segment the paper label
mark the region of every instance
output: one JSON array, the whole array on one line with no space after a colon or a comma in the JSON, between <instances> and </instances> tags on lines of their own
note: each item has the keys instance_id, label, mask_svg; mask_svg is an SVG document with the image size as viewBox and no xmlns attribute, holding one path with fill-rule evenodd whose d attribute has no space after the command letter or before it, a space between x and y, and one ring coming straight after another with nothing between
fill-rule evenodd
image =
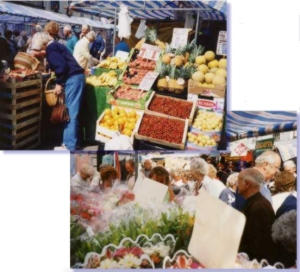
<instances>
[{"instance_id":1,"label":"paper label","mask_svg":"<svg viewBox=\"0 0 300 272\"><path fill-rule=\"evenodd\" d=\"M227 54L226 46L227 42L227 32L225 31L220 31L219 34L217 44L217 48L216 53L217 55L221 55L226 56Z\"/></svg>"},{"instance_id":2,"label":"paper label","mask_svg":"<svg viewBox=\"0 0 300 272\"><path fill-rule=\"evenodd\" d=\"M217 198L208 194L202 187L196 200L196 210L195 221L192 236L188 248L188 250L192 256L207 268L232 268L235 262L246 219L243 214Z\"/></svg>"},{"instance_id":3,"label":"paper label","mask_svg":"<svg viewBox=\"0 0 300 272\"><path fill-rule=\"evenodd\" d=\"M138 89L149 91L153 85L155 81L159 74L159 73L151 71L149 71L144 77L139 85Z\"/></svg>"},{"instance_id":4,"label":"paper label","mask_svg":"<svg viewBox=\"0 0 300 272\"><path fill-rule=\"evenodd\" d=\"M116 54L116 57L119 57L121 60L126 61L128 57L129 53L127 52L118 50Z\"/></svg>"},{"instance_id":5,"label":"paper label","mask_svg":"<svg viewBox=\"0 0 300 272\"><path fill-rule=\"evenodd\" d=\"M156 61L160 58L159 57L161 50L159 47L144 43L141 48L138 56L145 59L148 59Z\"/></svg>"},{"instance_id":6,"label":"paper label","mask_svg":"<svg viewBox=\"0 0 300 272\"><path fill-rule=\"evenodd\" d=\"M150 203L154 204L158 204L163 203L164 200L168 190L168 186L165 185L153 180L146 178L139 177L137 180L133 189L133 191L135 195L135 201L141 205L143 206L146 205L146 206L150 204Z\"/></svg>"},{"instance_id":7,"label":"paper label","mask_svg":"<svg viewBox=\"0 0 300 272\"><path fill-rule=\"evenodd\" d=\"M188 28L174 28L173 31L173 33L171 45L172 48L178 48L183 47L187 44L188 38L188 32L191 30Z\"/></svg>"},{"instance_id":8,"label":"paper label","mask_svg":"<svg viewBox=\"0 0 300 272\"><path fill-rule=\"evenodd\" d=\"M248 147L242 142L240 142L234 149L231 154L233 156L246 156L248 151Z\"/></svg>"}]
</instances>

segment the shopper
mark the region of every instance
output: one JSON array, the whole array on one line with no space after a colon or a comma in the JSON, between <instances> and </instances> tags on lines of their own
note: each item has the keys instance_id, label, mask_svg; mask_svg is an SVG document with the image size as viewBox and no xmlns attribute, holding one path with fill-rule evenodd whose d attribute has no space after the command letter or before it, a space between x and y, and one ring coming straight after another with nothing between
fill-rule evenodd
<instances>
[{"instance_id":1,"label":"shopper","mask_svg":"<svg viewBox=\"0 0 300 272\"><path fill-rule=\"evenodd\" d=\"M264 181L264 177L256 168L251 168L241 171L238 177L238 189L240 194L246 199L246 203L242 211L246 217L246 222L240 245L239 252L246 252L251 259L256 259L260 261L265 258L271 265L275 262L277 257L276 249L273 241L271 237L271 228L275 220L275 215L272 207L270 203L260 192L260 187Z\"/></svg>"},{"instance_id":2,"label":"shopper","mask_svg":"<svg viewBox=\"0 0 300 272\"><path fill-rule=\"evenodd\" d=\"M86 34L90 32L90 26L88 25L82 25L82 27L80 35L80 39L81 39L86 36Z\"/></svg>"},{"instance_id":3,"label":"shopper","mask_svg":"<svg viewBox=\"0 0 300 272\"><path fill-rule=\"evenodd\" d=\"M13 67L14 57L15 57L17 53L17 49L15 43L12 39L12 31L8 30L6 32L5 30L4 36L9 47L9 54L8 59L10 67Z\"/></svg>"},{"instance_id":4,"label":"shopper","mask_svg":"<svg viewBox=\"0 0 300 272\"><path fill-rule=\"evenodd\" d=\"M99 60L101 55L102 56L103 56L105 52L105 42L101 35L101 34L99 31L95 40L91 45L90 54L95 58Z\"/></svg>"},{"instance_id":5,"label":"shopper","mask_svg":"<svg viewBox=\"0 0 300 272\"><path fill-rule=\"evenodd\" d=\"M95 173L95 169L90 165L86 163L84 163L79 167L79 171L72 177L71 182L72 187L77 187L78 190L90 189L90 187L91 181Z\"/></svg>"},{"instance_id":6,"label":"shopper","mask_svg":"<svg viewBox=\"0 0 300 272\"><path fill-rule=\"evenodd\" d=\"M1 32L0 35L0 61L3 60L7 61L9 65L11 64L10 61L10 49L9 45L7 41L4 37L1 36Z\"/></svg>"},{"instance_id":7,"label":"shopper","mask_svg":"<svg viewBox=\"0 0 300 272\"><path fill-rule=\"evenodd\" d=\"M204 159L200 158L194 158L193 160L192 158L190 165L190 169L191 175L196 184L195 185L195 194L197 195L199 190L202 186L203 181L205 181L205 179L209 179L210 180L207 176L209 170L208 165Z\"/></svg>"},{"instance_id":8,"label":"shopper","mask_svg":"<svg viewBox=\"0 0 300 272\"><path fill-rule=\"evenodd\" d=\"M232 206L236 199L237 182L239 173L234 172L228 176L226 184L226 188L222 191L219 197L219 199L220 199L229 205L231 205Z\"/></svg>"},{"instance_id":9,"label":"shopper","mask_svg":"<svg viewBox=\"0 0 300 272\"><path fill-rule=\"evenodd\" d=\"M94 58L93 57L90 53L89 48L89 44L95 40L96 36L95 37L95 32L91 31L88 33L82 38L77 42L75 46L73 55L77 62L86 72L90 65L90 63L96 63L94 64L98 63L98 60Z\"/></svg>"},{"instance_id":10,"label":"shopper","mask_svg":"<svg viewBox=\"0 0 300 272\"><path fill-rule=\"evenodd\" d=\"M57 95L61 94L64 88L65 93L66 103L69 112L70 120L65 126L63 134L63 146L72 151L76 150L78 142L78 116L85 84L85 77L83 73L83 69L79 66L74 58L67 48L63 45L58 43L53 39L57 36L59 29L59 25L54 22L49 22L45 27L46 32L49 33L52 39L47 45L46 54L50 69L54 71L56 75L56 83L55 92Z\"/></svg>"},{"instance_id":11,"label":"shopper","mask_svg":"<svg viewBox=\"0 0 300 272\"><path fill-rule=\"evenodd\" d=\"M125 41L124 39L120 39L117 35L115 42L116 46L115 47L115 54L119 51L130 52L130 49L128 45Z\"/></svg>"},{"instance_id":12,"label":"shopper","mask_svg":"<svg viewBox=\"0 0 300 272\"><path fill-rule=\"evenodd\" d=\"M106 166L102 166L99 171L100 171L101 181L101 189L104 190L112 188L116 181L118 175L116 170L114 167L107 165Z\"/></svg>"},{"instance_id":13,"label":"shopper","mask_svg":"<svg viewBox=\"0 0 300 272\"><path fill-rule=\"evenodd\" d=\"M275 193L272 197L272 202L273 208L275 212L276 213L278 209L289 195L293 194L295 195L297 194L295 190L296 183L296 179L293 173L287 171L283 171L275 175Z\"/></svg>"},{"instance_id":14,"label":"shopper","mask_svg":"<svg viewBox=\"0 0 300 272\"><path fill-rule=\"evenodd\" d=\"M135 165L134 160L130 159L125 161L125 168L127 172L126 182L128 186L129 190L132 190L135 184Z\"/></svg>"},{"instance_id":15,"label":"shopper","mask_svg":"<svg viewBox=\"0 0 300 272\"><path fill-rule=\"evenodd\" d=\"M267 185L274 178L275 174L279 171L281 164L281 160L280 156L276 152L269 150L264 152L256 158L255 162L255 166L254 168L258 170L264 177L264 182L262 186L260 191L263 196L272 203L272 198L271 193Z\"/></svg>"},{"instance_id":16,"label":"shopper","mask_svg":"<svg viewBox=\"0 0 300 272\"><path fill-rule=\"evenodd\" d=\"M289 161L285 161L283 165L284 169L285 170L292 173L295 177L296 179L297 175L296 170L296 165L294 161L292 160L287 160Z\"/></svg>"},{"instance_id":17,"label":"shopper","mask_svg":"<svg viewBox=\"0 0 300 272\"><path fill-rule=\"evenodd\" d=\"M291 210L278 218L275 222L272 227L272 237L278 248L279 252L277 261L278 261L284 264L285 268L292 268L292 267L296 268L297 246L297 210Z\"/></svg>"},{"instance_id":18,"label":"shopper","mask_svg":"<svg viewBox=\"0 0 300 272\"><path fill-rule=\"evenodd\" d=\"M72 33L72 29L70 25L65 25L63 29L63 34L66 39L66 46L72 54L73 54L75 46L78 40L77 36L76 35Z\"/></svg>"},{"instance_id":19,"label":"shopper","mask_svg":"<svg viewBox=\"0 0 300 272\"><path fill-rule=\"evenodd\" d=\"M143 176L147 178L148 176L149 178L149 175L152 169L152 165L151 160L147 159L143 162L141 173Z\"/></svg>"}]
</instances>

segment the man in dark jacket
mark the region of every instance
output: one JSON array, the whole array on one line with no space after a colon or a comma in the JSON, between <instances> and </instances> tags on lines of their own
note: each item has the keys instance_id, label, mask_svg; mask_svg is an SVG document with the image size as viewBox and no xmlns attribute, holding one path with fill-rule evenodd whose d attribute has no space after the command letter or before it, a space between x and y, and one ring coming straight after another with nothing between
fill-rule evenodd
<instances>
[{"instance_id":1,"label":"man in dark jacket","mask_svg":"<svg viewBox=\"0 0 300 272\"><path fill-rule=\"evenodd\" d=\"M271 227L275 220L275 216L274 211L270 203L260 192L260 185L264 182L264 178L260 172L253 168L242 170L238 177L238 188L239 192L246 200L245 206L244 206L242 211L246 217L246 223L242 237L239 252L246 252L251 259L256 259L259 261L265 258L270 264L274 264L277 258L276 247L271 237Z\"/></svg>"}]
</instances>

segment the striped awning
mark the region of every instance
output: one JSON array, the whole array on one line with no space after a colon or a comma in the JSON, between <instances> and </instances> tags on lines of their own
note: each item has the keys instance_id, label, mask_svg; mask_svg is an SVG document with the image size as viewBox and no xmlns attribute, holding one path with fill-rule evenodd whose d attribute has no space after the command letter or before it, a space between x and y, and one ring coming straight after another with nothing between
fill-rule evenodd
<instances>
[{"instance_id":1,"label":"striped awning","mask_svg":"<svg viewBox=\"0 0 300 272\"><path fill-rule=\"evenodd\" d=\"M34 22L39 21L44 22L52 20L57 22L62 23L77 25L88 24L93 27L98 28L112 28L115 26L108 24L104 24L100 21L92 20L88 18L74 17L76 16L69 17L65 15L41 9L29 7L13 3L0 1L0 21L6 20L7 23L14 22L21 22L25 18L24 22L32 21Z\"/></svg>"},{"instance_id":2,"label":"striped awning","mask_svg":"<svg viewBox=\"0 0 300 272\"><path fill-rule=\"evenodd\" d=\"M71 3L71 9L78 12L109 18L114 18L116 9L118 10L121 4L126 5L129 10L130 16L137 19L145 19L162 20L169 19L174 20L176 17L176 8L180 8L178 2L183 3L183 8L190 8L191 10L200 12L200 17L204 20L226 20L226 13L227 5L226 0L213 1L203 0L180 1L168 1L164 0L160 1L154 1L150 0L142 1L135 0L129 1L118 0L96 1L90 1L82 0L80 1L75 1Z\"/></svg>"},{"instance_id":3,"label":"striped awning","mask_svg":"<svg viewBox=\"0 0 300 272\"><path fill-rule=\"evenodd\" d=\"M227 138L231 141L243 138L254 137L260 136L276 132L280 132L294 130L297 128L297 112L271 111L232 111L227 113L226 118L226 132Z\"/></svg>"}]
</instances>

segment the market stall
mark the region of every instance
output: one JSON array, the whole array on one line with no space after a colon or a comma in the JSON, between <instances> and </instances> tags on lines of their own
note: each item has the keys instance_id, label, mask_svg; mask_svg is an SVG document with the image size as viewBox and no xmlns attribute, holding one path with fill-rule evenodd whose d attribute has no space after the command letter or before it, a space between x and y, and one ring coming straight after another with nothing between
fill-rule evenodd
<instances>
[{"instance_id":1,"label":"market stall","mask_svg":"<svg viewBox=\"0 0 300 272\"><path fill-rule=\"evenodd\" d=\"M121 51L115 56L102 61L97 67L92 69L93 75L87 78L87 88L83 126L87 142L98 141L101 149L111 140L121 134L127 136L133 149L190 149L204 151L216 149L221 137L225 107L227 67L226 54L218 49L214 51L205 49L201 44L197 43L197 35L193 38L188 32L198 33L200 17L213 20L224 20L226 16L222 12L204 5L193 6L193 2L189 1L191 6L182 11L194 11L194 16L198 19L192 28L176 27L171 29L171 41L159 40L160 34L158 28L147 26L142 30L138 30L140 38L128 55ZM166 5L162 6L163 2L152 1L144 7L136 2L128 5L129 14L136 20L141 18L145 20L156 19L162 20L167 18L176 20L176 13L180 7ZM85 12L97 12L103 3L99 0L94 9L88 8L87 1L73 5L73 9ZM118 11L122 2L126 5L128 1L118 1L113 8L108 5L103 9L102 15L115 18L114 14ZM131 42L134 33L128 38ZM106 95L106 104L102 103ZM140 21L141 29L144 22ZM134 5L139 5L137 10ZM120 146L114 149L122 149ZM110 13L111 9L116 12Z\"/></svg>"}]
</instances>

